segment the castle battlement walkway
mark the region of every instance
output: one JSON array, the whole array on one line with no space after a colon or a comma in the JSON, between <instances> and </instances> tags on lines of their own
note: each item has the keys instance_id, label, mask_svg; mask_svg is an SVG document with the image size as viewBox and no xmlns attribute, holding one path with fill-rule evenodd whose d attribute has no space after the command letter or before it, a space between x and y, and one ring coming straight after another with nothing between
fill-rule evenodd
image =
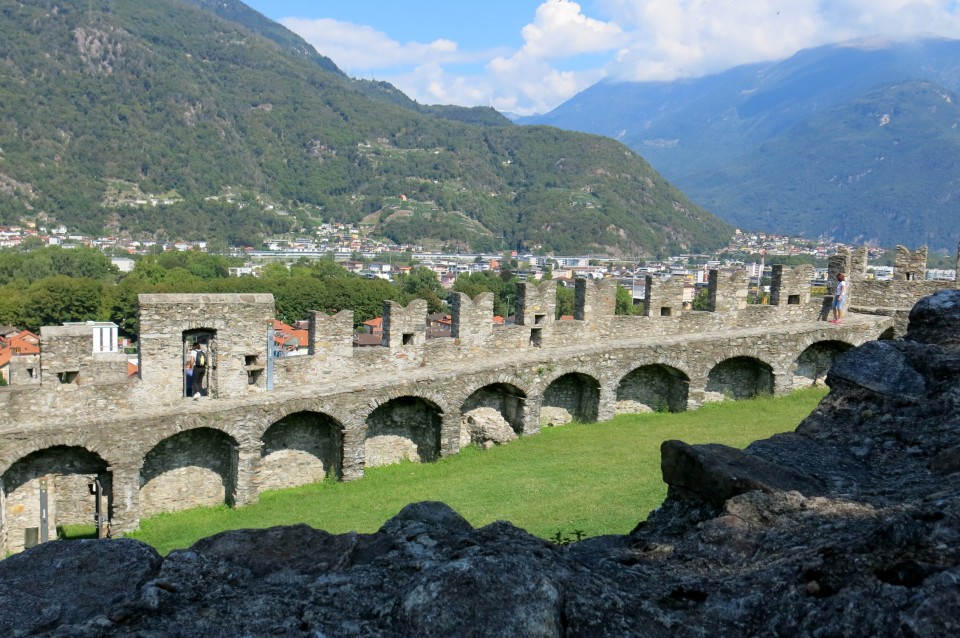
<instances>
[{"instance_id":1,"label":"castle battlement walkway","mask_svg":"<svg viewBox=\"0 0 960 638\"><path fill-rule=\"evenodd\" d=\"M136 529L142 516L203 505L252 503L263 490L301 485L333 476L347 481L362 477L365 468L403 461L427 462L456 453L465 445L499 443L573 420L588 422L608 419L618 412L694 409L706 402L781 393L822 380L834 359L846 350L873 339L894 337L907 309L882 307L871 314L851 313L841 327L823 321L824 299L809 296L809 276L802 270L779 272L777 305L748 306L742 276L712 277L711 311L684 311L675 281L648 281L646 316L614 316L616 283L578 281L575 321L555 321L556 282L522 285L516 326L493 328L491 296L453 296L453 337L425 340L426 302L386 303L382 347L353 348L353 313L311 314L309 354L272 359L265 331L274 314L272 295L142 295L139 376L127 377L125 360L90 355L88 341L58 332L43 342L41 383L13 385L0 393L0 405L8 417L0 425L2 540L7 551L18 551L39 520L39 493L44 487L49 498L49 526L92 521L93 505L87 485L96 479L103 487L114 531ZM208 395L197 401L183 397L185 351L197 340L210 355ZM927 294L926 282L913 282L915 296Z\"/></svg>"}]
</instances>

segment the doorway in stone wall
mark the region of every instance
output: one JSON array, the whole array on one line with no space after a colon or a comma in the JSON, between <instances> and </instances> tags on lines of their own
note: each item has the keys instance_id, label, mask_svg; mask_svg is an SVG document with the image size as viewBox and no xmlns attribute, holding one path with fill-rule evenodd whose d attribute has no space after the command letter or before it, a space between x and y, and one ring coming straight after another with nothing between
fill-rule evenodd
<instances>
[{"instance_id":1,"label":"doorway in stone wall","mask_svg":"<svg viewBox=\"0 0 960 638\"><path fill-rule=\"evenodd\" d=\"M199 328L183 331L182 335L183 387L183 396L188 397L193 395L192 387L188 387L188 383L192 383L191 376L187 372L187 362L193 355L194 344L200 344L200 349L205 355L207 364L201 382L201 395L205 397L217 397L217 330L210 328Z\"/></svg>"}]
</instances>

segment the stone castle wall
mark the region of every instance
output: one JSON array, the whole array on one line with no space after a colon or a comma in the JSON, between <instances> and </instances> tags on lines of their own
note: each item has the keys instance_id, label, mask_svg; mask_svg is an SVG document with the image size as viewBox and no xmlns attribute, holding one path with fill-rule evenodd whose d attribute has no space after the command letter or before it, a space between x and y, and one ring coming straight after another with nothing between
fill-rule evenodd
<instances>
[{"instance_id":1,"label":"stone castle wall","mask_svg":"<svg viewBox=\"0 0 960 638\"><path fill-rule=\"evenodd\" d=\"M224 502L237 505L254 501L261 490L297 485L330 476L347 480L361 477L366 466L408 459L427 461L459 451L464 413L479 407L495 410L516 433L532 434L550 423L611 418L619 404L652 409L696 407L714 398L750 396L758 392L784 393L804 378L812 356L823 368L839 348L820 344L856 345L894 329L890 313L863 314L839 328L818 320L822 300L811 298L801 270L782 269L775 285L781 304L746 305L745 277L711 272L711 311L686 311L670 315L614 316L616 285L610 282L578 282L576 319L556 322L556 283L520 285L520 325L494 327L491 296L453 296L455 336L424 341L426 305L421 299L405 307L388 302L385 312L385 338L381 347L352 348L352 313L311 314L308 354L268 360L267 333L274 311L271 295L144 295L141 299L142 338L139 375L127 378L113 360L98 360L72 330L45 330L43 382L0 388L0 408L7 417L0 431L0 543L12 552L21 548L41 478L57 484L57 522L79 522L90 515L89 501L80 488L93 475L110 487L110 510L116 529L132 529L145 514ZM199 340L212 357L208 396L197 402L183 398L183 358L189 345ZM653 298L680 300L681 287L670 281L667 287L653 285ZM926 295L928 282L902 281L887 289ZM912 305L913 299L897 296L894 303ZM875 282L857 282L867 292ZM76 373L67 383L59 374ZM272 390L266 379L272 367Z\"/></svg>"}]
</instances>

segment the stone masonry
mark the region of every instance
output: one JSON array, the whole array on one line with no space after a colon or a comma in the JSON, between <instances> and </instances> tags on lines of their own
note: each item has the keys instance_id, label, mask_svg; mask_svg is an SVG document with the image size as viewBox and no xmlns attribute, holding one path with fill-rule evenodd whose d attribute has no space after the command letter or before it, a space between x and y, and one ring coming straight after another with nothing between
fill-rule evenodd
<instances>
[{"instance_id":1,"label":"stone masonry","mask_svg":"<svg viewBox=\"0 0 960 638\"><path fill-rule=\"evenodd\" d=\"M843 327L818 320L823 299L811 299L799 273L783 270L778 287L789 303L771 306L746 305L743 276L710 274L714 310L640 316L614 316L615 285L580 282L580 307L574 320L557 322L555 282L520 285L519 326L492 327L492 298L454 296L456 337L423 341L427 305L420 299L405 307L387 302L383 347L351 348L352 313L312 313L308 354L268 360L267 331L275 311L271 295L143 295L140 300L141 340L138 375L120 374L120 360L99 360L78 327L46 327L41 330L42 367L36 381L0 389L0 546L18 552L37 531L40 486L48 489L51 533L58 525L91 522L92 500L87 485L96 478L105 487L108 511L114 531L135 530L142 515L219 503L238 505L255 502L260 492L328 478L352 480L362 477L365 467L404 460L426 462L459 452L466 422L481 408L486 427L507 427L518 435L535 435L543 425L571 419L604 421L623 408L685 410L710 400L787 392L797 385L817 382L840 353L883 335L899 335L893 313L914 303L924 281L883 282L896 307L889 313L852 311ZM187 348L199 341L211 360L206 397L196 401L183 397L183 363ZM507 432L489 434L496 440L509 440Z\"/></svg>"}]
</instances>

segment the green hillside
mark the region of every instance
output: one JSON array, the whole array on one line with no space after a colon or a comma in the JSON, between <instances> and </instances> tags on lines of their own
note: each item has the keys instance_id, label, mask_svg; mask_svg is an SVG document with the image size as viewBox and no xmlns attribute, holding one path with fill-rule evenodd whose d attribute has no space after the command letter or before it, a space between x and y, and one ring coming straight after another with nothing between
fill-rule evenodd
<instances>
[{"instance_id":1,"label":"green hillside","mask_svg":"<svg viewBox=\"0 0 960 638\"><path fill-rule=\"evenodd\" d=\"M479 250L525 246L565 252L604 252L634 255L715 248L726 241L730 229L663 180L637 154L612 140L542 127L515 127L491 110L417 105L388 85L351 80L299 38L236 1L160 0L145 3L75 0L56 3L0 1L0 61L0 225L32 220L61 222L81 232L180 239L221 239L234 244L254 244L267 232L307 229L321 220L355 222L373 215L376 231L400 241L421 241ZM395 200L405 194L410 210L398 215Z\"/></svg>"}]
</instances>

